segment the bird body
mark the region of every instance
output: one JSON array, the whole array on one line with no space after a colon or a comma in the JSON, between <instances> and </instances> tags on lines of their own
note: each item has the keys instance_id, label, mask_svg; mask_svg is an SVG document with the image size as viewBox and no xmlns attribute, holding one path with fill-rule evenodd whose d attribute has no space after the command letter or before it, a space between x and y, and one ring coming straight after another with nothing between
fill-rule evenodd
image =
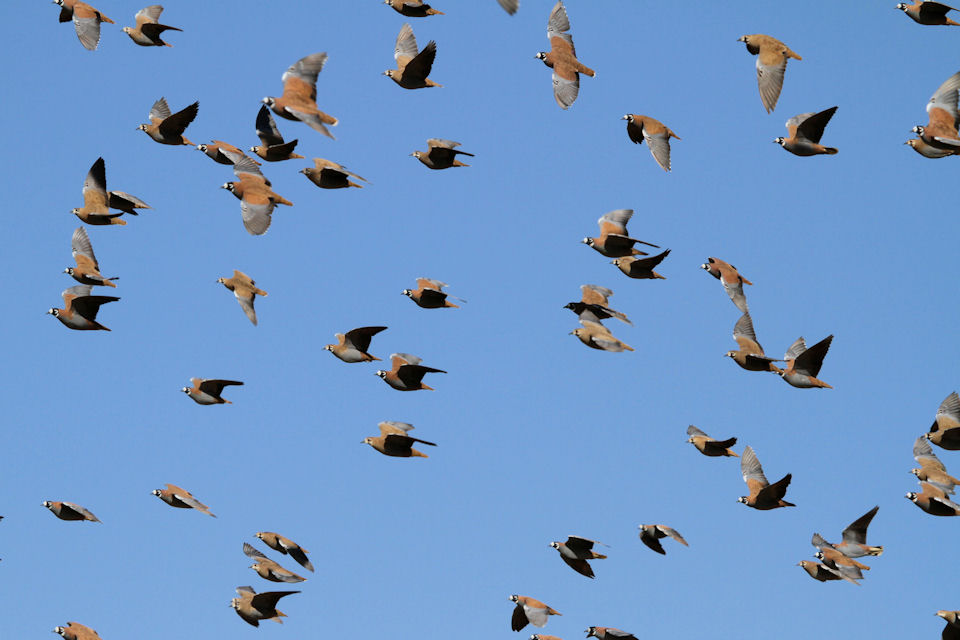
<instances>
[{"instance_id":1,"label":"bird body","mask_svg":"<svg viewBox=\"0 0 960 640\"><path fill-rule=\"evenodd\" d=\"M689 437L687 442L692 444L703 454L710 457L739 457L739 455L730 449L737 441L736 437L721 441L717 441L693 425L689 425L687 431Z\"/></svg>"},{"instance_id":2,"label":"bird body","mask_svg":"<svg viewBox=\"0 0 960 640\"><path fill-rule=\"evenodd\" d=\"M689 546L683 537L675 530L664 525L654 524L656 525L638 525L640 531L638 535L641 540L647 547L656 552L666 556L666 553L659 541L664 538L669 537L686 546Z\"/></svg>"},{"instance_id":3,"label":"bird body","mask_svg":"<svg viewBox=\"0 0 960 640\"><path fill-rule=\"evenodd\" d=\"M314 158L315 167L303 169L299 171L318 187L326 189L335 189L353 187L362 189L363 185L351 181L348 177L353 177L366 183L366 179L348 170L343 165L321 158Z\"/></svg>"},{"instance_id":4,"label":"bird body","mask_svg":"<svg viewBox=\"0 0 960 640\"><path fill-rule=\"evenodd\" d=\"M775 108L781 91L788 59L802 60L802 58L783 43L777 39L763 34L743 35L737 40L744 43L749 53L757 56L756 67L759 90L762 103L767 113L772 112Z\"/></svg>"},{"instance_id":5,"label":"bird body","mask_svg":"<svg viewBox=\"0 0 960 640\"><path fill-rule=\"evenodd\" d=\"M710 275L719 280L728 296L737 308L743 313L748 313L749 309L743 289L744 284L754 284L742 276L733 265L714 257L709 257L706 263L702 264L701 268L707 271Z\"/></svg>"},{"instance_id":6,"label":"bird body","mask_svg":"<svg viewBox=\"0 0 960 640\"><path fill-rule=\"evenodd\" d=\"M384 0L384 4L388 5L397 12L407 17L428 17L432 15L445 15L441 11L434 9L428 4L424 4L422 0Z\"/></svg>"},{"instance_id":7,"label":"bird body","mask_svg":"<svg viewBox=\"0 0 960 640\"><path fill-rule=\"evenodd\" d=\"M288 538L274 532L258 532L254 535L271 548L285 555L289 554L300 565L312 572L314 571L313 565L307 557L308 551Z\"/></svg>"},{"instance_id":8,"label":"bird body","mask_svg":"<svg viewBox=\"0 0 960 640\"><path fill-rule=\"evenodd\" d=\"M621 119L626 120L628 137L636 144L646 142L655 160L664 171L671 172L670 137L681 140L673 131L654 118L639 114L625 114Z\"/></svg>"},{"instance_id":9,"label":"bird body","mask_svg":"<svg viewBox=\"0 0 960 640\"><path fill-rule=\"evenodd\" d=\"M568 303L564 308L569 309L578 315L579 319L597 322L612 317L616 318L627 324L633 324L625 314L609 307L607 299L613 295L613 290L596 285L586 284L580 287L582 292L581 301Z\"/></svg>"},{"instance_id":10,"label":"bird body","mask_svg":"<svg viewBox=\"0 0 960 640\"><path fill-rule=\"evenodd\" d=\"M387 330L386 326L373 326L371 327L360 327L349 331L345 334L340 333L334 334L339 343L325 345L323 349L330 352L343 362L352 363L376 361L382 360L366 352L369 348L372 337L382 331Z\"/></svg>"},{"instance_id":11,"label":"bird body","mask_svg":"<svg viewBox=\"0 0 960 640\"><path fill-rule=\"evenodd\" d=\"M421 358L405 353L395 353L391 355L392 370L377 370L376 375L393 388L400 391L433 390L432 388L422 383L422 379L426 373L436 372L441 373L447 373L446 371L420 365Z\"/></svg>"},{"instance_id":12,"label":"bird body","mask_svg":"<svg viewBox=\"0 0 960 640\"><path fill-rule=\"evenodd\" d=\"M96 320L100 305L119 300L121 298L110 296L101 296L91 295L92 285L77 285L62 292L64 303L64 309L52 308L46 312L55 317L68 328L76 330L100 330L111 331Z\"/></svg>"},{"instance_id":13,"label":"bird body","mask_svg":"<svg viewBox=\"0 0 960 640\"><path fill-rule=\"evenodd\" d=\"M101 285L117 288L112 281L118 278L105 278L99 271L99 266L88 236L83 227L78 227L74 232L71 240L72 254L76 263L76 267L68 267L63 271L79 283L89 285Z\"/></svg>"},{"instance_id":14,"label":"bird body","mask_svg":"<svg viewBox=\"0 0 960 640\"><path fill-rule=\"evenodd\" d=\"M793 507L797 505L783 500L793 474L788 474L774 484L770 484L764 475L762 467L751 446L746 446L741 459L741 472L750 492L748 496L739 497L737 501L759 510L769 510L784 507Z\"/></svg>"},{"instance_id":15,"label":"bird body","mask_svg":"<svg viewBox=\"0 0 960 640\"><path fill-rule=\"evenodd\" d=\"M449 140L441 139L427 139L428 149L426 152L417 150L410 154L430 169L439 170L455 167L468 167L469 165L460 161L455 156L462 155L474 157L474 154L455 149L462 143Z\"/></svg>"},{"instance_id":16,"label":"bird body","mask_svg":"<svg viewBox=\"0 0 960 640\"><path fill-rule=\"evenodd\" d=\"M437 49L436 42L431 40L422 50L418 50L415 36L409 23L404 23L396 39L394 57L399 68L385 71L382 73L404 89L417 89L443 86L428 78L435 58Z\"/></svg>"},{"instance_id":17,"label":"bird body","mask_svg":"<svg viewBox=\"0 0 960 640\"><path fill-rule=\"evenodd\" d=\"M78 622L68 622L66 627L62 626L58 626L53 629L53 632L56 633L66 640L100 640L100 637L96 631Z\"/></svg>"},{"instance_id":18,"label":"bird body","mask_svg":"<svg viewBox=\"0 0 960 640\"><path fill-rule=\"evenodd\" d=\"M230 605L244 621L253 626L258 627L261 620L273 620L282 624L280 617L286 617L284 613L276 609L276 605L281 598L292 594L301 593L297 591L283 591L256 593L250 586L243 586L236 589L239 597L232 599Z\"/></svg>"},{"instance_id":19,"label":"bird body","mask_svg":"<svg viewBox=\"0 0 960 640\"><path fill-rule=\"evenodd\" d=\"M568 109L578 97L581 73L595 78L595 71L584 65L577 59L572 37L569 33L570 23L562 0L558 1L551 11L548 21L548 29L547 36L552 49L548 52L538 52L536 57L552 70L553 91L556 103L563 109Z\"/></svg>"},{"instance_id":20,"label":"bird body","mask_svg":"<svg viewBox=\"0 0 960 640\"><path fill-rule=\"evenodd\" d=\"M93 225L125 225L126 221L119 218L124 213L137 214L135 209L151 207L135 196L119 191L107 191L106 185L105 164L103 158L99 157L91 167L84 181L83 190L84 207L74 208L71 212L84 222ZM114 213L109 209L119 209L122 213Z\"/></svg>"},{"instance_id":21,"label":"bird body","mask_svg":"<svg viewBox=\"0 0 960 640\"><path fill-rule=\"evenodd\" d=\"M306 578L284 568L274 561L266 557L264 554L248 543L244 543L243 547L243 551L247 556L253 558L256 562L249 567L257 572L260 577L273 582L294 583L305 581Z\"/></svg>"},{"instance_id":22,"label":"bird body","mask_svg":"<svg viewBox=\"0 0 960 640\"><path fill-rule=\"evenodd\" d=\"M838 153L838 149L819 144L826 126L838 108L835 106L818 113L811 112L800 114L789 119L785 125L788 132L788 137L778 137L773 142L780 144L784 149L798 156L810 156L823 154L832 155Z\"/></svg>"},{"instance_id":23,"label":"bird body","mask_svg":"<svg viewBox=\"0 0 960 640\"><path fill-rule=\"evenodd\" d=\"M538 627L544 627L547 623L549 615L563 615L541 601L531 597L518 595L510 595L508 599L516 605L512 614L511 621L511 629L514 631L519 631L526 627L528 623Z\"/></svg>"},{"instance_id":24,"label":"bird body","mask_svg":"<svg viewBox=\"0 0 960 640\"><path fill-rule=\"evenodd\" d=\"M163 96L153 104L149 113L150 124L141 124L137 129L145 132L150 138L161 144L177 146L183 145L196 146L195 144L182 135L198 114L199 102L194 102L175 114L171 114L170 108Z\"/></svg>"},{"instance_id":25,"label":"bird body","mask_svg":"<svg viewBox=\"0 0 960 640\"><path fill-rule=\"evenodd\" d=\"M551 542L550 546L558 551L562 560L575 571L589 578L595 578L594 573L587 559L604 559L608 556L593 551L594 545L604 543L576 536L569 536L565 542L555 541Z\"/></svg>"},{"instance_id":26,"label":"bird body","mask_svg":"<svg viewBox=\"0 0 960 640\"><path fill-rule=\"evenodd\" d=\"M192 387L184 387L180 390L185 393L198 404L202 405L225 404L232 404L230 401L220 397L225 386L240 386L245 383L237 381L218 379L210 379L190 378Z\"/></svg>"},{"instance_id":27,"label":"bird body","mask_svg":"<svg viewBox=\"0 0 960 640\"><path fill-rule=\"evenodd\" d=\"M632 256L617 258L612 261L624 274L631 278L638 279L666 279L664 276L652 270L669 255L671 250L668 249L660 254L653 256L642 258L637 258Z\"/></svg>"},{"instance_id":28,"label":"bird body","mask_svg":"<svg viewBox=\"0 0 960 640\"><path fill-rule=\"evenodd\" d=\"M182 31L180 28L159 24L159 17L163 10L163 5L152 5L140 10L135 17L136 27L123 27L123 31L129 36L134 43L141 46L160 46L173 47L161 39L161 34L166 30Z\"/></svg>"},{"instance_id":29,"label":"bird body","mask_svg":"<svg viewBox=\"0 0 960 640\"><path fill-rule=\"evenodd\" d=\"M226 288L234 293L235 297L250 321L256 326L258 322L254 305L255 295L268 296L267 292L260 289L255 286L255 281L244 273L238 270L233 270L234 275L230 278L218 278L217 283L223 284Z\"/></svg>"},{"instance_id":30,"label":"bird body","mask_svg":"<svg viewBox=\"0 0 960 640\"><path fill-rule=\"evenodd\" d=\"M867 556L880 556L883 552L883 546L871 546L866 544L867 528L880 507L876 506L844 529L842 533L842 543L834 544L828 542L818 534L813 534L812 545L826 553L836 551L851 559Z\"/></svg>"},{"instance_id":31,"label":"bird body","mask_svg":"<svg viewBox=\"0 0 960 640\"><path fill-rule=\"evenodd\" d=\"M233 166L235 175L240 179L236 181L226 183L221 186L240 200L242 219L245 229L252 235L263 235L269 228L272 221L272 213L277 203L289 206L293 204L272 190L270 181L265 178L257 165L250 157L237 158Z\"/></svg>"},{"instance_id":32,"label":"bird body","mask_svg":"<svg viewBox=\"0 0 960 640\"><path fill-rule=\"evenodd\" d=\"M629 237L627 225L634 212L632 209L619 209L608 212L598 219L598 223L600 230L600 236L593 238L587 237L582 240L583 243L605 256L614 258L640 255L644 256L648 254L637 249L632 245L639 243L658 248L658 246L648 242Z\"/></svg>"},{"instance_id":33,"label":"bird body","mask_svg":"<svg viewBox=\"0 0 960 640\"><path fill-rule=\"evenodd\" d=\"M802 336L793 343L784 356L786 367L778 372L784 381L797 388L834 388L816 377L819 373L824 359L832 342L833 335L830 335L808 349Z\"/></svg>"},{"instance_id":34,"label":"bird body","mask_svg":"<svg viewBox=\"0 0 960 640\"><path fill-rule=\"evenodd\" d=\"M53 0L60 8L59 23L73 21L77 35L83 47L91 51L97 48L100 38L100 24L104 22L114 24L112 20L90 5L79 0Z\"/></svg>"},{"instance_id":35,"label":"bird body","mask_svg":"<svg viewBox=\"0 0 960 640\"><path fill-rule=\"evenodd\" d=\"M954 8L941 3L932 1L915 0L912 4L901 2L897 4L895 8L902 11L915 22L922 25L933 26L960 26L959 23L946 16L949 11L957 11Z\"/></svg>"},{"instance_id":36,"label":"bird body","mask_svg":"<svg viewBox=\"0 0 960 640\"><path fill-rule=\"evenodd\" d=\"M580 320L582 327L576 329L570 333L578 338L582 343L591 348L601 350L613 352L634 351L634 348L614 337L608 329L600 323L587 320Z\"/></svg>"},{"instance_id":37,"label":"bird body","mask_svg":"<svg viewBox=\"0 0 960 640\"><path fill-rule=\"evenodd\" d=\"M415 302L419 307L427 309L444 308L459 308L459 306L447 300L448 294L442 291L448 284L435 279L421 277L416 279L417 289L404 289L401 295L405 295Z\"/></svg>"},{"instance_id":38,"label":"bird body","mask_svg":"<svg viewBox=\"0 0 960 640\"><path fill-rule=\"evenodd\" d=\"M927 482L920 482L922 493L911 492L906 494L906 498L911 500L918 507L929 514L937 516L960 516L960 505L949 499L943 490Z\"/></svg>"},{"instance_id":39,"label":"bird body","mask_svg":"<svg viewBox=\"0 0 960 640\"><path fill-rule=\"evenodd\" d=\"M82 521L101 522L94 514L87 509L81 506L70 502L54 501L44 501L42 504L61 520L70 521Z\"/></svg>"},{"instance_id":40,"label":"bird body","mask_svg":"<svg viewBox=\"0 0 960 640\"><path fill-rule=\"evenodd\" d=\"M177 508L190 508L195 509L212 517L216 517L209 509L208 507L194 498L190 492L177 486L167 483L164 489L156 489L152 493L170 506Z\"/></svg>"},{"instance_id":41,"label":"bird body","mask_svg":"<svg viewBox=\"0 0 960 640\"><path fill-rule=\"evenodd\" d=\"M288 120L303 122L315 130L333 139L333 137L326 125L334 126L338 125L338 119L320 110L316 101L316 81L327 60L327 54L321 51L302 58L289 67L282 76L281 80L284 84L283 94L278 97L266 97L261 101L277 115Z\"/></svg>"}]
</instances>

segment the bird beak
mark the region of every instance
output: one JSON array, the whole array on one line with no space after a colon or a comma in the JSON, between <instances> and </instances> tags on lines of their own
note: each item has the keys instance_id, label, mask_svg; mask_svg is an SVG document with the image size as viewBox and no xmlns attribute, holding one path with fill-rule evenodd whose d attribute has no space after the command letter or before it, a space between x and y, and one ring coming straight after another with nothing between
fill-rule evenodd
<instances>
[{"instance_id":1,"label":"bird beak","mask_svg":"<svg viewBox=\"0 0 960 640\"><path fill-rule=\"evenodd\" d=\"M625 115L620 118L622 120L627 120L629 116Z\"/></svg>"}]
</instances>

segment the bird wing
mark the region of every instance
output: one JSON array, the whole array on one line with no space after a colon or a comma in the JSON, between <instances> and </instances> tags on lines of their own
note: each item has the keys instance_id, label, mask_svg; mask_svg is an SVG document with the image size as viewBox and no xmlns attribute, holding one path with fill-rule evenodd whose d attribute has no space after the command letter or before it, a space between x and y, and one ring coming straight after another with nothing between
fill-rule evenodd
<instances>
[{"instance_id":1,"label":"bird wing","mask_svg":"<svg viewBox=\"0 0 960 640\"><path fill-rule=\"evenodd\" d=\"M946 472L946 467L933 452L931 444L924 436L919 436L915 442L913 449L913 454L915 459L922 467Z\"/></svg>"},{"instance_id":2,"label":"bird wing","mask_svg":"<svg viewBox=\"0 0 960 640\"><path fill-rule=\"evenodd\" d=\"M552 78L553 91L556 103L562 108L567 110L575 101L578 96L579 90L579 74L574 71L566 77L559 74L555 67Z\"/></svg>"},{"instance_id":3,"label":"bird wing","mask_svg":"<svg viewBox=\"0 0 960 640\"><path fill-rule=\"evenodd\" d=\"M135 17L138 28L147 23L156 23L163 11L163 5L152 5L139 10Z\"/></svg>"},{"instance_id":4,"label":"bird wing","mask_svg":"<svg viewBox=\"0 0 960 640\"><path fill-rule=\"evenodd\" d=\"M93 250L92 245L86 232L83 227L78 227L74 232L71 241L72 252L74 257L81 256L85 258L91 262L94 269L99 270L98 263Z\"/></svg>"},{"instance_id":5,"label":"bird wing","mask_svg":"<svg viewBox=\"0 0 960 640\"><path fill-rule=\"evenodd\" d=\"M843 543L866 544L867 528L880 507L876 506L875 507L853 522L842 531Z\"/></svg>"},{"instance_id":6,"label":"bird wing","mask_svg":"<svg viewBox=\"0 0 960 640\"><path fill-rule=\"evenodd\" d=\"M761 46L756 62L757 80L762 103L768 114L775 109L782 87L787 63L787 59L783 52L783 45L774 45L765 43Z\"/></svg>"},{"instance_id":7,"label":"bird wing","mask_svg":"<svg viewBox=\"0 0 960 640\"><path fill-rule=\"evenodd\" d=\"M385 421L378 424L380 430L381 436L396 435L406 436L408 432L415 428L412 424L394 421Z\"/></svg>"},{"instance_id":8,"label":"bird wing","mask_svg":"<svg viewBox=\"0 0 960 640\"><path fill-rule=\"evenodd\" d=\"M158 128L161 134L165 136L178 136L182 135L186 128L197 116L199 106L199 102L194 102L178 112L163 119Z\"/></svg>"},{"instance_id":9,"label":"bird wing","mask_svg":"<svg viewBox=\"0 0 960 640\"><path fill-rule=\"evenodd\" d=\"M365 352L368 350L372 337L378 333L387 329L385 326L375 326L373 327L363 327L352 329L345 334L345 343L351 343L357 350Z\"/></svg>"},{"instance_id":10,"label":"bird wing","mask_svg":"<svg viewBox=\"0 0 960 640\"><path fill-rule=\"evenodd\" d=\"M634 212L632 209L619 209L608 212L598 219L598 224L602 235L612 234L627 235L628 233L626 226Z\"/></svg>"},{"instance_id":11,"label":"bird wing","mask_svg":"<svg viewBox=\"0 0 960 640\"><path fill-rule=\"evenodd\" d=\"M426 79L429 75L436 56L436 42L431 39L423 49L410 60L407 63L403 68L403 77L413 79Z\"/></svg>"},{"instance_id":12,"label":"bird wing","mask_svg":"<svg viewBox=\"0 0 960 640\"><path fill-rule=\"evenodd\" d=\"M653 156L660 167L666 171L671 171L669 134L662 133L651 134L644 128L643 136Z\"/></svg>"},{"instance_id":13,"label":"bird wing","mask_svg":"<svg viewBox=\"0 0 960 640\"><path fill-rule=\"evenodd\" d=\"M267 559L267 556L254 547L248 543L244 542L242 547L243 553L249 557L259 559Z\"/></svg>"},{"instance_id":14,"label":"bird wing","mask_svg":"<svg viewBox=\"0 0 960 640\"><path fill-rule=\"evenodd\" d=\"M284 140L269 109L265 105L261 105L256 118L256 132L262 143L266 146L282 145Z\"/></svg>"},{"instance_id":15,"label":"bird wing","mask_svg":"<svg viewBox=\"0 0 960 640\"><path fill-rule=\"evenodd\" d=\"M937 108L942 109L948 113L950 117L949 124L953 124L958 118L958 90L960 90L960 70L941 84L928 102L926 109L929 115L931 110Z\"/></svg>"},{"instance_id":16,"label":"bird wing","mask_svg":"<svg viewBox=\"0 0 960 640\"><path fill-rule=\"evenodd\" d=\"M106 190L105 163L101 156L93 164L84 180L83 189L84 204L86 208L94 207L101 209L106 209L108 198Z\"/></svg>"},{"instance_id":17,"label":"bird wing","mask_svg":"<svg viewBox=\"0 0 960 640\"><path fill-rule=\"evenodd\" d=\"M269 228L272 221L272 213L275 207L275 202L264 192L260 190L252 190L248 189L241 200L241 210L243 225L251 235L263 235Z\"/></svg>"},{"instance_id":18,"label":"bird wing","mask_svg":"<svg viewBox=\"0 0 960 640\"><path fill-rule=\"evenodd\" d=\"M163 120L170 117L171 113L170 109L164 97L162 97L154 103L151 108L149 114L149 119L152 121L159 120Z\"/></svg>"},{"instance_id":19,"label":"bird wing","mask_svg":"<svg viewBox=\"0 0 960 640\"><path fill-rule=\"evenodd\" d=\"M202 379L198 387L202 392L217 396L221 394L225 386L241 386L245 383L237 381L218 379Z\"/></svg>"},{"instance_id":20,"label":"bird wing","mask_svg":"<svg viewBox=\"0 0 960 640\"><path fill-rule=\"evenodd\" d=\"M796 356L793 366L794 371L803 374L816 377L821 369L822 363L828 351L834 335L831 335L817 343Z\"/></svg>"},{"instance_id":21,"label":"bird wing","mask_svg":"<svg viewBox=\"0 0 960 640\"><path fill-rule=\"evenodd\" d=\"M691 436L696 436L709 437L707 434L693 425L689 425L687 429L686 433Z\"/></svg>"},{"instance_id":22,"label":"bird wing","mask_svg":"<svg viewBox=\"0 0 960 640\"><path fill-rule=\"evenodd\" d=\"M741 458L741 472L744 480L750 488L752 494L755 486L762 488L767 487L769 483L765 476L761 465L752 447L748 445L745 448Z\"/></svg>"},{"instance_id":23,"label":"bird wing","mask_svg":"<svg viewBox=\"0 0 960 640\"><path fill-rule=\"evenodd\" d=\"M827 124L833 116L838 107L835 106L818 113L811 115L798 123L797 128L796 136L810 141L814 143L819 143L825 128Z\"/></svg>"},{"instance_id":24,"label":"bird wing","mask_svg":"<svg viewBox=\"0 0 960 640\"><path fill-rule=\"evenodd\" d=\"M404 23L400 30L396 39L394 56L399 68L403 69L405 65L417 55L418 49L415 37L412 28L409 23Z\"/></svg>"},{"instance_id":25,"label":"bird wing","mask_svg":"<svg viewBox=\"0 0 960 640\"><path fill-rule=\"evenodd\" d=\"M315 103L316 95L316 81L327 60L327 55L324 51L306 56L293 64L284 73L281 79L284 85L283 98L298 100L306 99L311 103Z\"/></svg>"},{"instance_id":26,"label":"bird wing","mask_svg":"<svg viewBox=\"0 0 960 640\"><path fill-rule=\"evenodd\" d=\"M686 546L690 546L685 540L675 529L662 525L656 525L656 529L662 534L668 536L672 538L678 542Z\"/></svg>"}]
</instances>

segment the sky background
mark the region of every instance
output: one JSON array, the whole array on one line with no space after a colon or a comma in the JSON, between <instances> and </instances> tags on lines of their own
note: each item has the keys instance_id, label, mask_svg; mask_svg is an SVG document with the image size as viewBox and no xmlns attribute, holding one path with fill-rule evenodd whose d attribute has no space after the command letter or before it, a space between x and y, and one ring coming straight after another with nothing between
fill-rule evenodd
<instances>
[{"instance_id":1,"label":"sky background","mask_svg":"<svg viewBox=\"0 0 960 640\"><path fill-rule=\"evenodd\" d=\"M0 573L10 595L0 632L6 638L46 638L53 627L74 620L97 629L102 638L385 637L528 638L509 632L510 593L536 597L562 612L542 632L571 640L594 624L672 638L940 637L936 609L956 609L959 519L929 517L903 497L914 489L912 445L957 383L957 158L927 160L903 145L937 87L959 68L960 28L921 27L886 2L567 2L580 61L597 70L568 112L554 104L549 71L539 60L552 1L526 0L511 18L492 0L436 0L444 16L410 20L420 47L435 38L439 51L430 77L445 88L406 91L384 77L404 17L378 2L168 2L161 21L184 29L165 35L174 48L138 48L121 31L143 4L106 0L93 3L118 24L103 26L99 51L87 52L48 1L2 4L5 99L0 105L10 144L3 163L8 232L1 259L6 276L4 464L0 470ZM249 148L261 97L282 93L281 75L292 62L320 50L330 55L318 83L318 106L341 119L333 141L299 123L278 119L279 130L309 159L264 165L264 172L294 207L278 207L268 234L252 237L242 227L239 201L218 187L234 175L193 148L160 146L135 129L162 95L174 112L199 99L199 115L185 134L197 144L218 138ZM122 227L86 227L104 275L121 277L98 318L113 332L73 332L44 314L74 282L65 274L84 176L99 155L105 158L108 188L130 192L154 206ZM773 375L745 372L724 356L739 314L716 281L697 267L710 255L729 261L756 284L746 290L759 341L777 357L801 334L811 343L836 335L820 375L834 390L795 390ZM812 559L814 530L830 539L874 505L881 506L867 541L886 546L861 585L813 582L795 563ZM345 364L322 350L337 331L384 324L371 353L409 352L450 373L427 376L434 392L398 393L373 376L378 364ZM705 458L685 442L688 424L755 449L771 482L792 471L791 508L759 513L735 502L746 491L736 459ZM658 281L632 281L579 240L597 234L596 218L616 208L634 208L630 234L671 249ZM577 317L562 308L586 282L614 289L612 304L636 324L606 323L634 353L591 351L571 335ZM248 540L295 572L301 568L251 537L260 529L282 533L308 548L317 571L302 585L269 584L254 574L240 548ZM754 59L736 39L755 32L777 36L804 58L790 61L777 110L766 115L757 90ZM822 139L837 155L799 159L773 144L788 117L839 105ZM360 443L383 419L412 422L417 436L438 443L426 459L389 459ZM237 585L303 592L283 600L284 625L247 626L227 607ZM669 175L625 133L624 113L649 114L676 131ZM610 544L591 581L570 570L547 544L572 533ZM365 189L319 190L298 172L316 155L342 163L372 182ZM441 279L467 303L454 310L422 310L399 293L419 276ZM433 136L461 141L470 167L432 172L408 155ZM256 302L260 326L250 325L232 294L214 281L237 268L270 294ZM194 376L245 381L225 393L233 405L199 407L178 391ZM665 540L666 558L649 551L635 536L640 523L662 523L681 531L690 548ZM169 482L187 488L219 517L168 507L149 493ZM64 499L90 508L104 524L60 522L40 503ZM934 449L951 472L960 475L960 453Z\"/></svg>"}]
</instances>

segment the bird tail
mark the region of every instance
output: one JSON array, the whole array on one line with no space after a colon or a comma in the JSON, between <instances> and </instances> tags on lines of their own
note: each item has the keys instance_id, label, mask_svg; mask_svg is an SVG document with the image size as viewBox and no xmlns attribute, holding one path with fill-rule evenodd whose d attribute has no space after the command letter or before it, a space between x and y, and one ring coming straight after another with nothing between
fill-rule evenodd
<instances>
[{"instance_id":1,"label":"bird tail","mask_svg":"<svg viewBox=\"0 0 960 640\"><path fill-rule=\"evenodd\" d=\"M797 61L802 60L802 57L797 54L788 48L787 48L785 52L786 56L792 58L799 60Z\"/></svg>"},{"instance_id":2,"label":"bird tail","mask_svg":"<svg viewBox=\"0 0 960 640\"><path fill-rule=\"evenodd\" d=\"M588 67L587 67L581 63L578 63L578 67L577 71L591 77L595 77L596 75L595 71Z\"/></svg>"},{"instance_id":3,"label":"bird tail","mask_svg":"<svg viewBox=\"0 0 960 640\"><path fill-rule=\"evenodd\" d=\"M457 167L468 167L471 165L462 162L458 160L455 160L452 165L452 166Z\"/></svg>"},{"instance_id":4,"label":"bird tail","mask_svg":"<svg viewBox=\"0 0 960 640\"><path fill-rule=\"evenodd\" d=\"M430 15L446 15L442 12L431 8L425 13L429 16Z\"/></svg>"},{"instance_id":5,"label":"bird tail","mask_svg":"<svg viewBox=\"0 0 960 640\"><path fill-rule=\"evenodd\" d=\"M443 85L436 83L433 81L429 79L425 79L425 83L427 87L434 87L443 88Z\"/></svg>"},{"instance_id":6,"label":"bird tail","mask_svg":"<svg viewBox=\"0 0 960 640\"><path fill-rule=\"evenodd\" d=\"M601 554L594 552L592 558L595 559L605 559L608 557L605 555Z\"/></svg>"},{"instance_id":7,"label":"bird tail","mask_svg":"<svg viewBox=\"0 0 960 640\"><path fill-rule=\"evenodd\" d=\"M825 147L824 150L826 154L830 155L834 155L838 153L838 149L837 148L829 147Z\"/></svg>"},{"instance_id":8,"label":"bird tail","mask_svg":"<svg viewBox=\"0 0 960 640\"><path fill-rule=\"evenodd\" d=\"M727 457L739 457L739 455L731 449L727 449L723 454Z\"/></svg>"},{"instance_id":9,"label":"bird tail","mask_svg":"<svg viewBox=\"0 0 960 640\"><path fill-rule=\"evenodd\" d=\"M111 278L105 278L102 283L106 286L117 288L115 287L118 286L111 281L118 279L118 277L115 277Z\"/></svg>"},{"instance_id":10,"label":"bird tail","mask_svg":"<svg viewBox=\"0 0 960 640\"><path fill-rule=\"evenodd\" d=\"M363 187L363 185L358 184L348 180L348 187L364 188Z\"/></svg>"},{"instance_id":11,"label":"bird tail","mask_svg":"<svg viewBox=\"0 0 960 640\"><path fill-rule=\"evenodd\" d=\"M781 499L780 504L780 506L787 507L796 507L795 503L791 503Z\"/></svg>"},{"instance_id":12,"label":"bird tail","mask_svg":"<svg viewBox=\"0 0 960 640\"><path fill-rule=\"evenodd\" d=\"M258 288L254 288L254 293L257 295L263 296L267 296L269 294L268 293Z\"/></svg>"},{"instance_id":13,"label":"bird tail","mask_svg":"<svg viewBox=\"0 0 960 640\"><path fill-rule=\"evenodd\" d=\"M127 225L126 221L118 217L114 217L113 219L112 217L110 223L112 224L123 225Z\"/></svg>"},{"instance_id":14,"label":"bird tail","mask_svg":"<svg viewBox=\"0 0 960 640\"><path fill-rule=\"evenodd\" d=\"M411 456L414 457L421 457L428 458L429 456L417 450L413 449L411 451Z\"/></svg>"},{"instance_id":15,"label":"bird tail","mask_svg":"<svg viewBox=\"0 0 960 640\"><path fill-rule=\"evenodd\" d=\"M883 553L883 546L870 546L866 548L866 555L871 556L881 556Z\"/></svg>"},{"instance_id":16,"label":"bird tail","mask_svg":"<svg viewBox=\"0 0 960 640\"><path fill-rule=\"evenodd\" d=\"M276 204L281 204L289 206L293 206L293 203L287 200L281 196L277 194L273 194Z\"/></svg>"},{"instance_id":17,"label":"bird tail","mask_svg":"<svg viewBox=\"0 0 960 640\"><path fill-rule=\"evenodd\" d=\"M451 302L447 301L445 301L445 307L456 308L460 308L459 305L457 305Z\"/></svg>"},{"instance_id":18,"label":"bird tail","mask_svg":"<svg viewBox=\"0 0 960 640\"><path fill-rule=\"evenodd\" d=\"M946 25L960 26L960 23L956 22L949 18L946 18Z\"/></svg>"},{"instance_id":19,"label":"bird tail","mask_svg":"<svg viewBox=\"0 0 960 640\"><path fill-rule=\"evenodd\" d=\"M421 382L421 386L420 389L425 390L434 390L433 388Z\"/></svg>"},{"instance_id":20,"label":"bird tail","mask_svg":"<svg viewBox=\"0 0 960 640\"><path fill-rule=\"evenodd\" d=\"M106 16L101 13L97 12L101 22L105 22L111 24L115 24L115 22Z\"/></svg>"}]
</instances>

